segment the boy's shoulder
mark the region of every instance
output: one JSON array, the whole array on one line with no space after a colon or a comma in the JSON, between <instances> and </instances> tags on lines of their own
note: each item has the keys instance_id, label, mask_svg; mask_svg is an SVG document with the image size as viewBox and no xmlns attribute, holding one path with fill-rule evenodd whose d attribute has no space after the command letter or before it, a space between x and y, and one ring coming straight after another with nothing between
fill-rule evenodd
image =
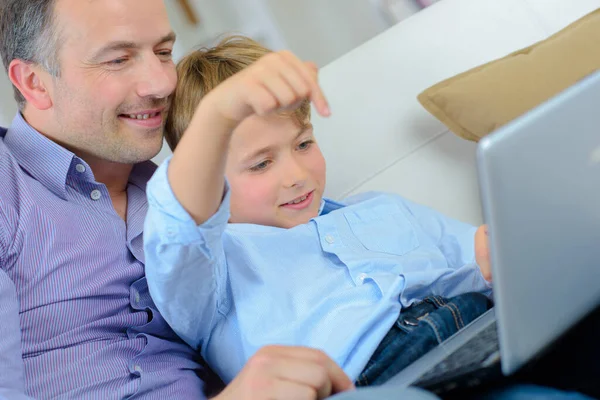
<instances>
[{"instance_id":1,"label":"boy's shoulder","mask_svg":"<svg viewBox=\"0 0 600 400\"><path fill-rule=\"evenodd\" d=\"M380 210L387 209L388 212L392 212L392 209L401 210L406 216L427 215L435 211L428 207L420 205L396 193L376 191L368 191L352 195L340 201L343 207L349 207L353 209L362 208L372 209L377 208Z\"/></svg>"},{"instance_id":2,"label":"boy's shoulder","mask_svg":"<svg viewBox=\"0 0 600 400\"><path fill-rule=\"evenodd\" d=\"M396 194L392 193L376 191L369 191L352 195L339 202L345 206L350 206L355 205L369 201L394 202L398 202L402 203L404 200L402 197Z\"/></svg>"}]
</instances>

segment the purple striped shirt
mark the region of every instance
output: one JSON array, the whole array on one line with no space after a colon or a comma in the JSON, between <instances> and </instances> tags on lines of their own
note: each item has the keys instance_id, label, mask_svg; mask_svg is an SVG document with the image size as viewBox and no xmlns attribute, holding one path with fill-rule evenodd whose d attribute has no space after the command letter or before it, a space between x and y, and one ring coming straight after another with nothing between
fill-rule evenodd
<instances>
[{"instance_id":1,"label":"purple striped shirt","mask_svg":"<svg viewBox=\"0 0 600 400\"><path fill-rule=\"evenodd\" d=\"M78 398L93 399L122 398L149 399L203 399L203 383L198 375L202 370L195 352L176 336L156 309L150 297L145 279L142 230L147 207L145 185L156 167L150 161L134 167L127 190L128 196L127 223L116 214L105 185L96 182L89 166L80 158L38 133L18 114L7 132L0 131L0 398L19 398L18 392L37 398Z\"/></svg>"}]
</instances>

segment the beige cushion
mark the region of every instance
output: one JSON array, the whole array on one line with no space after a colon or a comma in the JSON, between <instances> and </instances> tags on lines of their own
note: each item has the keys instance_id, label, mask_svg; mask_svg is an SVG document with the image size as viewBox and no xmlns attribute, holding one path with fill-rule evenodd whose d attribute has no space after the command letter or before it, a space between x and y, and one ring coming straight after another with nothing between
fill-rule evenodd
<instances>
[{"instance_id":1,"label":"beige cushion","mask_svg":"<svg viewBox=\"0 0 600 400\"><path fill-rule=\"evenodd\" d=\"M600 68L600 9L597 9L547 39L502 58L480 66L445 80L423 91L418 97L420 103L452 131L463 138L475 141L565 89L585 76Z\"/></svg>"}]
</instances>

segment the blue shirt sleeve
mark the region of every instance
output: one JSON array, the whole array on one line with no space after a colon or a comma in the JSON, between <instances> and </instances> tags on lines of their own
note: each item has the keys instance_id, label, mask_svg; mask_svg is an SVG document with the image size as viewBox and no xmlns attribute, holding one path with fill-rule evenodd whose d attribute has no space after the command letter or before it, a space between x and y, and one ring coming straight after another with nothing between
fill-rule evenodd
<instances>
[{"instance_id":1,"label":"blue shirt sleeve","mask_svg":"<svg viewBox=\"0 0 600 400\"><path fill-rule=\"evenodd\" d=\"M221 315L227 311L225 291L227 278L227 272L222 240L222 236L229 218L229 190L226 186L224 199L218 210L209 220L198 226L193 219L177 200L170 186L167 175L170 159L167 159L158 169L148 184L147 191L149 206L144 229L144 245L146 274L151 295L158 309L177 334L194 348L201 348Z\"/></svg>"},{"instance_id":2,"label":"blue shirt sleeve","mask_svg":"<svg viewBox=\"0 0 600 400\"><path fill-rule=\"evenodd\" d=\"M396 198L405 206L416 220L421 228L436 242L439 249L445 256L449 269L443 273L439 275L432 288L438 294L449 298L465 292L481 292L491 297L492 291L492 284L484 279L480 269L475 259L474 240L477 227L448 217L426 206L415 203L396 195Z\"/></svg>"}]
</instances>

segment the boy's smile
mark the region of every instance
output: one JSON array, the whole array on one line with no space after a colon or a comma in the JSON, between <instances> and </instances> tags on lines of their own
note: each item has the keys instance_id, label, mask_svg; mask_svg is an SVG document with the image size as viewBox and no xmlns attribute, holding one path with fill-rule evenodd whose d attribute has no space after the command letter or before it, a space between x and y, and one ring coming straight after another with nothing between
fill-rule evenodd
<instances>
[{"instance_id":1,"label":"boy's smile","mask_svg":"<svg viewBox=\"0 0 600 400\"><path fill-rule=\"evenodd\" d=\"M314 198L314 190L313 190L288 202L281 205L281 207L285 207L290 209L299 210L309 207L312 202Z\"/></svg>"},{"instance_id":2,"label":"boy's smile","mask_svg":"<svg viewBox=\"0 0 600 400\"><path fill-rule=\"evenodd\" d=\"M259 116L255 115L243 121L236 129L232 135L226 169L226 174L231 190L231 223L249 223L286 228L290 228L307 222L318 215L325 185L325 161L315 140L310 123L301 128L291 117L279 115Z\"/></svg>"}]
</instances>

